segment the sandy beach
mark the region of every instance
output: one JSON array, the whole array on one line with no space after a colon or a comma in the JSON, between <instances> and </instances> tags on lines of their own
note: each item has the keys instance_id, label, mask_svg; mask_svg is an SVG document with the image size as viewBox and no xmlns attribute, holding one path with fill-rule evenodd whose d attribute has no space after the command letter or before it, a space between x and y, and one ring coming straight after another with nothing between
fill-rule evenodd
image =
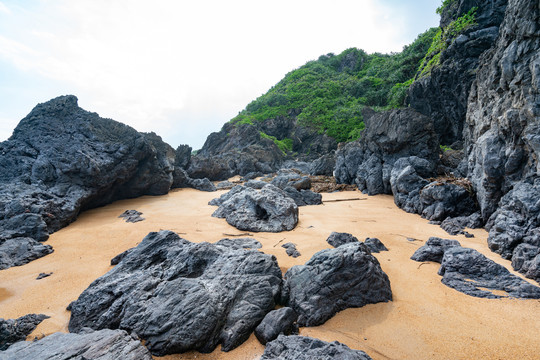
<instances>
[{"instance_id":1,"label":"sandy beach","mask_svg":"<svg viewBox=\"0 0 540 360\"><path fill-rule=\"evenodd\" d=\"M352 233L361 240L367 237L378 237L390 250L375 255L390 278L394 301L342 311L321 326L301 329L301 335L313 336L326 341L339 341L355 349L364 350L374 359L538 359L540 355L540 300L490 299L473 298L443 285L437 272L439 264L414 262L408 258L431 236L460 240L462 246L473 248L512 271L510 263L488 249L485 230L467 230L476 237L451 236L439 227L416 215L406 213L396 207L391 196L380 195L369 197L357 191L323 194L323 200L361 198L353 201L328 202L323 205L300 207L300 222L293 231L278 233L253 233L249 235L262 243L262 251L276 256L283 273L292 266L303 264L317 251L330 247L325 240L332 231ZM40 337L59 331L66 332L70 314L65 309L91 282L111 269L110 259L129 248L137 245L148 232L169 229L194 242L215 242L220 239L244 233L228 225L225 220L211 217L215 207L207 205L208 201L224 192L207 193L189 189L179 189L158 197L145 197L121 201L83 213L75 223L51 235L47 243L53 246L54 253L25 265L0 271L0 318L14 318L31 313L43 313L51 317L41 323L28 338ZM246 343L229 353L220 352L219 346L212 354L188 353L168 356L161 359L257 359L265 349L252 335ZM118 216L128 208L143 212L144 222L127 223ZM286 255L281 243L294 242L302 255L295 259ZM51 272L51 276L36 281L38 274Z\"/></svg>"}]
</instances>

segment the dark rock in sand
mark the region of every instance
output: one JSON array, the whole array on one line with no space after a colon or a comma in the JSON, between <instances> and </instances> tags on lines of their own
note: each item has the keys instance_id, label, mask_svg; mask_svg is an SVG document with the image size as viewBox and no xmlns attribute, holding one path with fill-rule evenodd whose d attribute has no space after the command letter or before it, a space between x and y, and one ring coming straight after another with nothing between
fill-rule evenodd
<instances>
[{"instance_id":1,"label":"dark rock in sand","mask_svg":"<svg viewBox=\"0 0 540 360\"><path fill-rule=\"evenodd\" d=\"M344 233L332 232L326 241L332 246L336 248L342 245L349 243L355 243L359 241L358 239L351 234L347 233Z\"/></svg>"},{"instance_id":2,"label":"dark rock in sand","mask_svg":"<svg viewBox=\"0 0 540 360\"><path fill-rule=\"evenodd\" d=\"M366 238L364 242L365 245L369 248L372 253L378 253L381 251L388 251L388 250L384 244L377 238Z\"/></svg>"},{"instance_id":3,"label":"dark rock in sand","mask_svg":"<svg viewBox=\"0 0 540 360\"><path fill-rule=\"evenodd\" d=\"M236 250L245 249L258 249L262 248L262 244L258 241L252 238L244 237L246 238L225 238L220 240L215 244L218 245L228 247Z\"/></svg>"},{"instance_id":4,"label":"dark rock in sand","mask_svg":"<svg viewBox=\"0 0 540 360\"><path fill-rule=\"evenodd\" d=\"M298 250L297 251L296 244L292 243L289 242L282 245L282 247L286 249L286 251L287 255L292 257L295 258L296 258L302 255L301 254Z\"/></svg>"},{"instance_id":5,"label":"dark rock in sand","mask_svg":"<svg viewBox=\"0 0 540 360\"><path fill-rule=\"evenodd\" d=\"M45 319L49 318L49 316L41 314L38 315L34 314L28 314L16 319L0 319L0 358L4 359L4 355L1 351L9 348L13 344L17 342L24 341L29 334Z\"/></svg>"},{"instance_id":6,"label":"dark rock in sand","mask_svg":"<svg viewBox=\"0 0 540 360\"><path fill-rule=\"evenodd\" d=\"M302 190L302 189L306 190L310 189L311 185L311 181L309 177L300 175L294 172L280 172L271 182L271 184L281 189L285 189L287 187L292 187L297 190Z\"/></svg>"},{"instance_id":7,"label":"dark rock in sand","mask_svg":"<svg viewBox=\"0 0 540 360\"><path fill-rule=\"evenodd\" d=\"M292 170L298 173L305 174L310 174L311 166L313 164L304 161L286 160L282 165L281 170L288 169L288 170Z\"/></svg>"},{"instance_id":8,"label":"dark rock in sand","mask_svg":"<svg viewBox=\"0 0 540 360\"><path fill-rule=\"evenodd\" d=\"M421 216L429 220L443 220L449 217L462 216L466 216L478 210L472 193L467 189L462 186L448 182L434 181L421 189L419 196L422 210Z\"/></svg>"},{"instance_id":9,"label":"dark rock in sand","mask_svg":"<svg viewBox=\"0 0 540 360\"><path fill-rule=\"evenodd\" d=\"M115 256L115 257L111 259L110 264L111 265L113 266L116 265L126 257L133 249L129 249L125 251Z\"/></svg>"},{"instance_id":10,"label":"dark rock in sand","mask_svg":"<svg viewBox=\"0 0 540 360\"><path fill-rule=\"evenodd\" d=\"M47 277L51 276L54 273L52 272L48 273L40 273L36 278L36 280L40 280Z\"/></svg>"},{"instance_id":11,"label":"dark rock in sand","mask_svg":"<svg viewBox=\"0 0 540 360\"><path fill-rule=\"evenodd\" d=\"M141 217L142 213L136 210L127 210L118 217L120 218L124 218L126 222L135 223L135 222L139 222L145 220L145 219Z\"/></svg>"},{"instance_id":12,"label":"dark rock in sand","mask_svg":"<svg viewBox=\"0 0 540 360\"><path fill-rule=\"evenodd\" d=\"M208 205L217 206L219 206L231 198L235 195L245 190L246 188L245 186L239 185L235 185L231 190L226 193L222 194L219 198L215 198L210 201L209 201Z\"/></svg>"},{"instance_id":13,"label":"dark rock in sand","mask_svg":"<svg viewBox=\"0 0 540 360\"><path fill-rule=\"evenodd\" d=\"M363 243L358 242L343 245L334 249L329 249L318 252L304 265L290 267L285 275L282 296L282 303L294 309L298 316L298 325L303 326L316 326L324 323L339 311L353 307L361 307L367 304L391 301L392 297L388 276L383 272L377 260Z\"/></svg>"},{"instance_id":14,"label":"dark rock in sand","mask_svg":"<svg viewBox=\"0 0 540 360\"><path fill-rule=\"evenodd\" d=\"M401 158L396 161L391 171L391 175L390 182L395 204L402 209L408 212L421 214L423 209L420 200L420 192L424 186L428 185L426 178L433 176L435 173L434 163L427 160L414 156L405 158Z\"/></svg>"},{"instance_id":15,"label":"dark rock in sand","mask_svg":"<svg viewBox=\"0 0 540 360\"><path fill-rule=\"evenodd\" d=\"M297 319L297 316L293 309L288 307L285 307L269 312L255 330L255 335L261 344L265 345L269 342L275 340L280 335L289 335L295 331L295 323Z\"/></svg>"},{"instance_id":16,"label":"dark rock in sand","mask_svg":"<svg viewBox=\"0 0 540 360\"><path fill-rule=\"evenodd\" d=\"M243 185L254 189L262 189L265 185L269 184L267 182L258 180L249 180Z\"/></svg>"},{"instance_id":17,"label":"dark rock in sand","mask_svg":"<svg viewBox=\"0 0 540 360\"><path fill-rule=\"evenodd\" d=\"M0 358L4 360L70 360L74 359L81 360L87 359L98 360L153 360L150 352L142 345L140 341L122 330L107 330L93 331L86 329L79 334L65 333L55 333L34 342L20 342L12 346L6 351L0 353Z\"/></svg>"},{"instance_id":18,"label":"dark rock in sand","mask_svg":"<svg viewBox=\"0 0 540 360\"><path fill-rule=\"evenodd\" d=\"M69 328L70 332L79 332L86 326L94 329L117 328L133 332L146 341L147 348L157 356L193 350L211 353L220 342L224 351L228 351L243 343L266 314L273 309L280 293L281 272L275 258L255 250L246 250L223 244L192 243L169 231L148 234L139 245L131 250L112 270L92 283L73 304Z\"/></svg>"},{"instance_id":19,"label":"dark rock in sand","mask_svg":"<svg viewBox=\"0 0 540 360\"><path fill-rule=\"evenodd\" d=\"M335 168L336 162L336 156L334 150L332 152L321 157L317 159L312 162L310 167L309 174L315 176L319 175L328 176L332 176Z\"/></svg>"},{"instance_id":20,"label":"dark rock in sand","mask_svg":"<svg viewBox=\"0 0 540 360\"><path fill-rule=\"evenodd\" d=\"M451 235L466 234L468 233L464 231L465 227L476 229L482 227L483 221L480 212L476 212L468 216L450 217L446 219L440 223L441 228L448 232Z\"/></svg>"},{"instance_id":21,"label":"dark rock in sand","mask_svg":"<svg viewBox=\"0 0 540 360\"><path fill-rule=\"evenodd\" d=\"M226 219L229 224L241 230L261 232L261 231L272 232L288 231L293 229L296 225L298 221L298 208L294 201L281 190L269 184L259 191L249 188L245 188L238 190L232 189L231 191L239 191L220 204L218 209L214 212L212 216Z\"/></svg>"},{"instance_id":22,"label":"dark rock in sand","mask_svg":"<svg viewBox=\"0 0 540 360\"><path fill-rule=\"evenodd\" d=\"M445 252L448 248L457 246L460 247L460 243L456 240L443 239L436 237L430 237L423 246L416 250L414 254L413 254L410 259L421 262L426 261L441 262Z\"/></svg>"},{"instance_id":23,"label":"dark rock in sand","mask_svg":"<svg viewBox=\"0 0 540 360\"><path fill-rule=\"evenodd\" d=\"M487 298L498 298L503 297L488 290L494 290L505 291L509 297L536 299L540 299L540 288L531 284L512 274L504 267L487 258L476 250L467 248L457 247L450 247L444 253L439 272L443 277L441 281L446 285L459 291L471 296Z\"/></svg>"},{"instance_id":24,"label":"dark rock in sand","mask_svg":"<svg viewBox=\"0 0 540 360\"><path fill-rule=\"evenodd\" d=\"M216 185L216 189L219 190L227 190L231 189L236 185L228 181L221 181Z\"/></svg>"},{"instance_id":25,"label":"dark rock in sand","mask_svg":"<svg viewBox=\"0 0 540 360\"><path fill-rule=\"evenodd\" d=\"M6 269L13 266L19 266L49 254L53 252L53 248L49 245L45 245L27 237L18 237L0 241L0 270Z\"/></svg>"},{"instance_id":26,"label":"dark rock in sand","mask_svg":"<svg viewBox=\"0 0 540 360\"><path fill-rule=\"evenodd\" d=\"M258 177L262 177L264 174L260 172L251 172L249 173L244 175L241 179L243 181L247 181L256 179Z\"/></svg>"},{"instance_id":27,"label":"dark rock in sand","mask_svg":"<svg viewBox=\"0 0 540 360\"><path fill-rule=\"evenodd\" d=\"M293 335L289 336L280 335L276 340L267 343L264 353L260 360L331 360L335 359L342 360L372 360L365 352L358 350L353 350L345 345L335 341L331 343L309 337Z\"/></svg>"},{"instance_id":28,"label":"dark rock in sand","mask_svg":"<svg viewBox=\"0 0 540 360\"><path fill-rule=\"evenodd\" d=\"M318 205L322 204L322 195L314 192L310 190L298 190L290 186L283 189L286 194L293 199L297 206Z\"/></svg>"}]
</instances>

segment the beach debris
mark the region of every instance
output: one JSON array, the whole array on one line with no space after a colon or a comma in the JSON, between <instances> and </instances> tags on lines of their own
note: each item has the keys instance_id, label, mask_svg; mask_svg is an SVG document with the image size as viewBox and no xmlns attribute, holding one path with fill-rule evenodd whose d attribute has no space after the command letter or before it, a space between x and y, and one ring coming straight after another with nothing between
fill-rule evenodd
<instances>
[{"instance_id":1,"label":"beach debris","mask_svg":"<svg viewBox=\"0 0 540 360\"><path fill-rule=\"evenodd\" d=\"M156 356L195 350L211 353L219 343L223 351L230 351L245 341L268 312L274 309L279 296L282 279L281 271L275 257L255 250L246 250L242 248L245 244L254 245L253 239L239 241L241 246L232 246L229 240L214 244L206 242L193 243L179 237L176 233L169 231L149 233L136 248L131 249L118 265L90 285L71 306L70 332L78 332L87 326L94 329L121 328L134 333L146 341L146 346Z\"/></svg>"},{"instance_id":2,"label":"beach debris","mask_svg":"<svg viewBox=\"0 0 540 360\"><path fill-rule=\"evenodd\" d=\"M40 273L36 278L36 280L39 280L50 276L54 273L52 272L48 273Z\"/></svg>"},{"instance_id":3,"label":"beach debris","mask_svg":"<svg viewBox=\"0 0 540 360\"><path fill-rule=\"evenodd\" d=\"M392 300L392 294L388 277L381 268L379 263L364 243L357 242L342 245L337 248L319 251L304 265L293 266L285 273L282 294L282 304L293 308L298 315L298 325L303 326L316 326L324 323L338 312L347 308L360 307L369 304L388 301Z\"/></svg>"},{"instance_id":4,"label":"beach debris","mask_svg":"<svg viewBox=\"0 0 540 360\"><path fill-rule=\"evenodd\" d=\"M145 219L141 217L142 213L136 210L125 210L120 216L119 214L119 218L123 218L126 222L131 223L139 222L145 220Z\"/></svg>"}]
</instances>

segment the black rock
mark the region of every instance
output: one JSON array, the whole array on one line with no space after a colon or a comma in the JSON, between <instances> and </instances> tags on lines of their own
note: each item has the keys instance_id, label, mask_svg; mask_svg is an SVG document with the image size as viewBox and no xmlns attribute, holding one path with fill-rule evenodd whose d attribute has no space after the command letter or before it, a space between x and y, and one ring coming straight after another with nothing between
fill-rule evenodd
<instances>
[{"instance_id":1,"label":"black rock","mask_svg":"<svg viewBox=\"0 0 540 360\"><path fill-rule=\"evenodd\" d=\"M465 227L474 228L479 228L483 225L483 221L480 212L476 212L468 216L449 217L440 223L441 228L448 232L450 235L454 235L463 234L467 237L467 232L463 231Z\"/></svg>"},{"instance_id":2,"label":"black rock","mask_svg":"<svg viewBox=\"0 0 540 360\"><path fill-rule=\"evenodd\" d=\"M117 265L123 259L133 250L131 249L129 249L117 255L113 258L111 259L110 264L113 266Z\"/></svg>"},{"instance_id":3,"label":"black rock","mask_svg":"<svg viewBox=\"0 0 540 360\"><path fill-rule=\"evenodd\" d=\"M419 262L426 261L441 262L445 252L448 248L457 246L460 247L460 243L456 240L443 239L436 237L430 237L423 246L416 250L414 254L411 257L411 259Z\"/></svg>"},{"instance_id":4,"label":"black rock","mask_svg":"<svg viewBox=\"0 0 540 360\"><path fill-rule=\"evenodd\" d=\"M421 204L421 216L429 220L443 220L448 217L465 216L472 214L478 210L472 193L467 189L462 186L448 182L434 181L422 188L420 192L419 197Z\"/></svg>"},{"instance_id":5,"label":"black rock","mask_svg":"<svg viewBox=\"0 0 540 360\"><path fill-rule=\"evenodd\" d=\"M245 190L246 187L241 185L235 185L231 190L226 193L222 194L219 198L215 198L210 201L209 201L208 205L217 206L219 206L231 198L235 195Z\"/></svg>"},{"instance_id":6,"label":"black rock","mask_svg":"<svg viewBox=\"0 0 540 360\"><path fill-rule=\"evenodd\" d=\"M367 304L391 301L392 297L388 276L383 272L378 261L363 243L358 242L343 245L335 249L329 249L318 252L304 265L290 267L285 275L282 296L282 303L294 309L298 316L298 325L303 326L314 326L322 324L339 311L353 307L361 307Z\"/></svg>"},{"instance_id":7,"label":"black rock","mask_svg":"<svg viewBox=\"0 0 540 360\"><path fill-rule=\"evenodd\" d=\"M236 192L227 200L222 202L212 216L226 219L229 224L241 230L254 231L258 232L262 231L271 232L289 231L295 227L298 221L298 208L294 201L281 190L269 184L259 191L249 188L244 188L239 190L231 189Z\"/></svg>"},{"instance_id":8,"label":"black rock","mask_svg":"<svg viewBox=\"0 0 540 360\"><path fill-rule=\"evenodd\" d=\"M136 210L126 210L126 211L122 213L119 217L120 218L124 218L126 222L130 222L132 223L139 222L145 220L145 219L141 217L142 213Z\"/></svg>"},{"instance_id":9,"label":"black rock","mask_svg":"<svg viewBox=\"0 0 540 360\"><path fill-rule=\"evenodd\" d=\"M19 266L49 254L53 252L53 248L49 245L45 245L30 238L26 237L18 237L5 240L0 240L0 270L6 269L13 266Z\"/></svg>"},{"instance_id":10,"label":"black rock","mask_svg":"<svg viewBox=\"0 0 540 360\"><path fill-rule=\"evenodd\" d=\"M289 335L295 331L295 323L297 319L297 316L293 309L288 307L285 307L269 312L255 330L255 335L261 344L265 345L269 342L275 340L280 335Z\"/></svg>"},{"instance_id":11,"label":"black rock","mask_svg":"<svg viewBox=\"0 0 540 360\"><path fill-rule=\"evenodd\" d=\"M218 245L228 247L236 250L245 249L258 249L262 248L262 244L258 241L252 238L225 238L220 240L215 244Z\"/></svg>"},{"instance_id":12,"label":"black rock","mask_svg":"<svg viewBox=\"0 0 540 360\"><path fill-rule=\"evenodd\" d=\"M372 253L378 253L381 251L388 251L388 250L384 244L377 238L366 238L364 242L365 245L369 248Z\"/></svg>"},{"instance_id":13,"label":"black rock","mask_svg":"<svg viewBox=\"0 0 540 360\"><path fill-rule=\"evenodd\" d=\"M358 239L351 234L347 233L344 233L332 232L329 236L326 241L332 246L336 248L342 245L349 243L355 243L359 241Z\"/></svg>"},{"instance_id":14,"label":"black rock","mask_svg":"<svg viewBox=\"0 0 540 360\"><path fill-rule=\"evenodd\" d=\"M274 306L280 292L281 272L275 258L255 250L246 250L227 244L192 243L169 231L148 234L139 245L131 250L117 266L91 284L72 305L69 327L70 332L79 332L86 326L94 329L117 328L133 332L146 341L147 348L155 355L161 356L167 354L196 350L210 353L221 342L223 351L229 351L245 341L256 326Z\"/></svg>"},{"instance_id":15,"label":"black rock","mask_svg":"<svg viewBox=\"0 0 540 360\"><path fill-rule=\"evenodd\" d=\"M49 316L41 314L38 315L34 314L28 314L16 319L0 319L0 358L4 359L2 351L8 349L13 344L17 342L24 341L29 334L45 319L49 318Z\"/></svg>"},{"instance_id":16,"label":"black rock","mask_svg":"<svg viewBox=\"0 0 540 360\"><path fill-rule=\"evenodd\" d=\"M504 296L493 293L488 290L497 290L506 292L509 297L536 299L540 299L540 287L535 286L512 274L504 267L487 258L476 250L472 249L455 246L447 249L444 254L438 274L443 276L441 281L446 285L459 291L471 296L487 298L499 298Z\"/></svg>"},{"instance_id":17,"label":"black rock","mask_svg":"<svg viewBox=\"0 0 540 360\"><path fill-rule=\"evenodd\" d=\"M282 247L286 249L286 251L287 255L292 257L295 258L296 258L302 255L301 254L298 250L297 251L296 244L292 243L289 242L282 245Z\"/></svg>"},{"instance_id":18,"label":"black rock","mask_svg":"<svg viewBox=\"0 0 540 360\"><path fill-rule=\"evenodd\" d=\"M298 190L290 186L284 187L284 192L293 199L297 206L318 205L322 204L322 195L314 192L310 190Z\"/></svg>"},{"instance_id":19,"label":"black rock","mask_svg":"<svg viewBox=\"0 0 540 360\"><path fill-rule=\"evenodd\" d=\"M247 174L245 174L242 178L241 177L242 181L247 181L256 179L258 177L262 177L264 174L260 172L251 172Z\"/></svg>"},{"instance_id":20,"label":"black rock","mask_svg":"<svg viewBox=\"0 0 540 360\"><path fill-rule=\"evenodd\" d=\"M323 341L318 339L302 336L293 335L289 336L280 335L276 340L267 343L264 353L260 360L331 360L335 359L342 360L372 360L365 352L358 350L353 350L345 345L335 341L331 343Z\"/></svg>"},{"instance_id":21,"label":"black rock","mask_svg":"<svg viewBox=\"0 0 540 360\"><path fill-rule=\"evenodd\" d=\"M47 277L51 276L54 273L52 272L48 273L40 273L36 278L36 280L40 280Z\"/></svg>"},{"instance_id":22,"label":"black rock","mask_svg":"<svg viewBox=\"0 0 540 360\"><path fill-rule=\"evenodd\" d=\"M317 175L332 176L335 168L336 162L336 156L333 150L331 153L324 155L318 159L314 160L311 164L309 172L311 176L312 175L317 176Z\"/></svg>"},{"instance_id":23,"label":"black rock","mask_svg":"<svg viewBox=\"0 0 540 360\"><path fill-rule=\"evenodd\" d=\"M175 160L175 166L184 169L188 168L190 164L191 160L191 155L192 149L190 146L186 145L182 145L178 146L175 152L176 155Z\"/></svg>"},{"instance_id":24,"label":"black rock","mask_svg":"<svg viewBox=\"0 0 540 360\"><path fill-rule=\"evenodd\" d=\"M4 360L57 360L88 359L111 360L121 359L124 360L152 360L152 357L148 350L142 345L140 341L122 330L107 330L93 331L86 329L79 334L65 333L55 333L34 342L19 342L10 347L7 351L0 352L0 357Z\"/></svg>"},{"instance_id":25,"label":"black rock","mask_svg":"<svg viewBox=\"0 0 540 360\"><path fill-rule=\"evenodd\" d=\"M286 170L286 169L295 171L295 172L303 174L310 174L310 172L312 164L304 161L286 160L282 165L281 170Z\"/></svg>"},{"instance_id":26,"label":"black rock","mask_svg":"<svg viewBox=\"0 0 540 360\"><path fill-rule=\"evenodd\" d=\"M264 186L268 184L267 182L258 180L248 180L244 185L244 186L249 187L256 189L262 189Z\"/></svg>"},{"instance_id":27,"label":"black rock","mask_svg":"<svg viewBox=\"0 0 540 360\"><path fill-rule=\"evenodd\" d=\"M221 181L216 185L216 189L219 190L227 190L232 189L235 185L232 183L228 181Z\"/></svg>"},{"instance_id":28,"label":"black rock","mask_svg":"<svg viewBox=\"0 0 540 360\"><path fill-rule=\"evenodd\" d=\"M310 178L306 176L302 176L294 172L289 172L285 173L281 172L271 182L271 184L281 189L284 189L288 187L291 187L297 190L309 190L311 187L311 182Z\"/></svg>"}]
</instances>

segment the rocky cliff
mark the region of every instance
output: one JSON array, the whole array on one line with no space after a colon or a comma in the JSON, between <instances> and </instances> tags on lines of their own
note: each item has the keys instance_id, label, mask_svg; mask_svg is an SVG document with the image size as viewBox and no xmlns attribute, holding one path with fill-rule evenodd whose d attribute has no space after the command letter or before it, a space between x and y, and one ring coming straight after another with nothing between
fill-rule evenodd
<instances>
[{"instance_id":1,"label":"rocky cliff","mask_svg":"<svg viewBox=\"0 0 540 360\"><path fill-rule=\"evenodd\" d=\"M161 195L167 193L175 181L175 174L179 168L174 164L186 163L186 153L181 151L177 152L153 133L148 134L140 133L130 127L112 120L99 117L96 113L87 112L79 107L75 96L63 96L36 106L18 125L9 139L0 145L0 269L15 265L20 265L51 252L50 246L38 243L47 240L49 234L71 223L82 210L97 207L119 199L130 198L146 195Z\"/></svg>"}]
</instances>

